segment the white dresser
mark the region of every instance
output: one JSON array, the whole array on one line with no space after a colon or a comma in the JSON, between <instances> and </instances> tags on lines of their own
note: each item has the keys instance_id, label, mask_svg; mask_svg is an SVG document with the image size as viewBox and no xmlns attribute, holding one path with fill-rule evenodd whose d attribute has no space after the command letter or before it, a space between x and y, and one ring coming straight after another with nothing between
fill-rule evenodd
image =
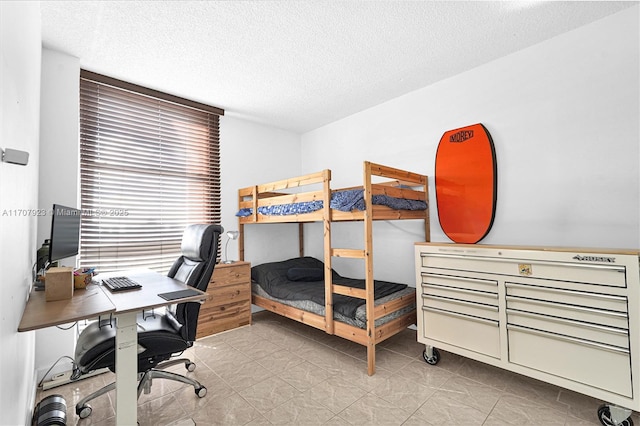
<instances>
[{"instance_id":1,"label":"white dresser","mask_svg":"<svg viewBox=\"0 0 640 426\"><path fill-rule=\"evenodd\" d=\"M418 341L426 345L424 357L429 364L436 364L440 357L438 348L570 389L608 402L597 411L602 424L629 424L630 410L640 410L640 279L638 251L570 248L520 247L432 243L419 243L415 246L418 318Z\"/></svg>"}]
</instances>

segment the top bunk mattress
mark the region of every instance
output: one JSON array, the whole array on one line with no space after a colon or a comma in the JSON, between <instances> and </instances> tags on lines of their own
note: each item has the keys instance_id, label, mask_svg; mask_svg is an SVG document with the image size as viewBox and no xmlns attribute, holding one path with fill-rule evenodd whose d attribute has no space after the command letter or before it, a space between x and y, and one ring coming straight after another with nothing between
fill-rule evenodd
<instances>
[{"instance_id":1,"label":"top bunk mattress","mask_svg":"<svg viewBox=\"0 0 640 426\"><path fill-rule=\"evenodd\" d=\"M358 210L362 211L366 209L363 189L353 189L349 190L337 191L332 194L330 202L330 208L339 210L345 212L357 211ZM289 204L273 205L258 207L258 213L264 215L294 215L314 212L322 209L324 205L323 200L317 200L313 201L303 202ZM386 206L396 210L425 210L429 207L426 202L421 200L406 199L394 197L383 194L374 194L372 197L372 204ZM235 215L239 217L246 217L253 214L253 208L242 208Z\"/></svg>"}]
</instances>

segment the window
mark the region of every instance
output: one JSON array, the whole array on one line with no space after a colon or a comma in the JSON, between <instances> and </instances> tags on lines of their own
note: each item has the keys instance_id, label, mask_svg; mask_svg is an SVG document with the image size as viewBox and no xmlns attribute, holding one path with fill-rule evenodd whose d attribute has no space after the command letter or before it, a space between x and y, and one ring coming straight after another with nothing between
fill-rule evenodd
<instances>
[{"instance_id":1,"label":"window","mask_svg":"<svg viewBox=\"0 0 640 426\"><path fill-rule=\"evenodd\" d=\"M190 223L220 223L219 116L224 114L223 110L166 94L83 70L80 76L80 185L82 214L80 244L80 267L95 267L100 272L137 268L148 268L165 274L180 253L180 244L184 228Z\"/></svg>"}]
</instances>

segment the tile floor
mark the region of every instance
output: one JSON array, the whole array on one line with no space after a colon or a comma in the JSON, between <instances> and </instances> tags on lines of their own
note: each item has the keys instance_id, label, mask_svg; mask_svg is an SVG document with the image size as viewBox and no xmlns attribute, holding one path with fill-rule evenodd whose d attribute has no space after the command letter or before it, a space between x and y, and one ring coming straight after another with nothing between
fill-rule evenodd
<instances>
[{"instance_id":1,"label":"tile floor","mask_svg":"<svg viewBox=\"0 0 640 426\"><path fill-rule=\"evenodd\" d=\"M409 329L380 344L377 350L377 373L369 378L366 373L366 352L364 347L268 312L254 314L252 325L198 340L186 355L198 365L194 372L188 373L208 388L207 396L199 400L192 387L165 380L155 380L150 394L140 396L138 413L139 425L260 425L281 424L304 425L526 425L600 425L596 413L601 401L442 351L438 366L429 366L422 359L423 346L416 342L416 332ZM62 394L67 402L67 425L115 425L114 391L91 402L93 414L82 421L75 413L74 404L83 396L113 380L114 374L108 373L38 393L37 401L50 394ZM186 372L182 364L171 369L182 374ZM633 421L640 425L639 413L633 413Z\"/></svg>"}]
</instances>

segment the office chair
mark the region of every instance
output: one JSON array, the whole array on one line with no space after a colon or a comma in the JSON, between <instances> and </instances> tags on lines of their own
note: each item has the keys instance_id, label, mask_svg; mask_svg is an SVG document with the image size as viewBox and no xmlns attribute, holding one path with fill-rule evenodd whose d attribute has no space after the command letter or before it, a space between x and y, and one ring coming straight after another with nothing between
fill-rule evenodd
<instances>
[{"instance_id":1,"label":"office chair","mask_svg":"<svg viewBox=\"0 0 640 426\"><path fill-rule=\"evenodd\" d=\"M188 359L170 360L172 355L180 353L192 346L195 339L200 303L196 302L186 302L175 305L175 309L167 309L165 313L142 313L137 316L139 353L138 357L138 398L142 391L149 394L153 378L164 378L192 385L197 396L201 398L206 395L207 389L194 379L160 369L184 361L187 371L195 371L195 364ZM184 232L181 245L182 254L174 263L167 275L199 290L206 291L216 262L219 237L224 229L218 225L189 225ZM97 369L108 368L115 373L115 327L111 326L110 319L100 319L83 330L78 339L75 354L75 377ZM114 382L84 398L76 404L76 413L82 420L91 414L92 408L87 402L116 388Z\"/></svg>"}]
</instances>

